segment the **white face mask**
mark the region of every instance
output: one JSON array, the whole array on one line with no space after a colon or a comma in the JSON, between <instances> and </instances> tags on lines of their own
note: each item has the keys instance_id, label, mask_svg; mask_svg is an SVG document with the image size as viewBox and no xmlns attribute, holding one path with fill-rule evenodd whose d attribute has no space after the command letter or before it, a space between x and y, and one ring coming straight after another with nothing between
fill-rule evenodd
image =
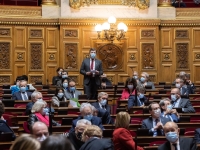
<instances>
[{"instance_id":1,"label":"white face mask","mask_svg":"<svg viewBox=\"0 0 200 150\"><path fill-rule=\"evenodd\" d=\"M160 117L161 113L160 109L156 109L158 110L154 110L154 114L156 117Z\"/></svg>"},{"instance_id":2,"label":"white face mask","mask_svg":"<svg viewBox=\"0 0 200 150\"><path fill-rule=\"evenodd\" d=\"M176 88L180 88L180 84L176 84L176 86L175 84Z\"/></svg>"},{"instance_id":3,"label":"white face mask","mask_svg":"<svg viewBox=\"0 0 200 150\"><path fill-rule=\"evenodd\" d=\"M37 139L39 142L43 142L47 137L45 135L41 135L43 136L37 138Z\"/></svg>"}]
</instances>

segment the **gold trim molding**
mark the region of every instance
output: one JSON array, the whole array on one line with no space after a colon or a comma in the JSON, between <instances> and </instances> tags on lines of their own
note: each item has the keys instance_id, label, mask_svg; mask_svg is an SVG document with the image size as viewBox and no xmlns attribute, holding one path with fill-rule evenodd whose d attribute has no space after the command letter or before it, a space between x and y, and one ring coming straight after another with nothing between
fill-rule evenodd
<instances>
[{"instance_id":1,"label":"gold trim molding","mask_svg":"<svg viewBox=\"0 0 200 150\"><path fill-rule=\"evenodd\" d=\"M185 9L181 8L176 8L176 17L179 18L200 18L200 10L199 12L200 9L198 8L183 8Z\"/></svg>"}]
</instances>

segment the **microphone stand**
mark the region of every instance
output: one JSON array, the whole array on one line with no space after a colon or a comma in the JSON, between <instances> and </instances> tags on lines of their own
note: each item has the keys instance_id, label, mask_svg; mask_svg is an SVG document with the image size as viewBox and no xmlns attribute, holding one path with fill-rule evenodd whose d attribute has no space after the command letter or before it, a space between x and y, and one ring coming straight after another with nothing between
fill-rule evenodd
<instances>
[{"instance_id":1,"label":"microphone stand","mask_svg":"<svg viewBox=\"0 0 200 150\"><path fill-rule=\"evenodd\" d=\"M51 105L51 100L49 103L49 133L51 136L52 132L52 118Z\"/></svg>"}]
</instances>

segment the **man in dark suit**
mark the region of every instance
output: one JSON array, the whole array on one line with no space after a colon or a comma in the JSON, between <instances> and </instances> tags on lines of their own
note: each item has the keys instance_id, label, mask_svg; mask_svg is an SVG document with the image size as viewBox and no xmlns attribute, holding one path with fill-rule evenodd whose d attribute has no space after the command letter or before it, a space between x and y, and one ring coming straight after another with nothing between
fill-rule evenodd
<instances>
[{"instance_id":1,"label":"man in dark suit","mask_svg":"<svg viewBox=\"0 0 200 150\"><path fill-rule=\"evenodd\" d=\"M162 116L161 115L160 107L158 103L154 102L149 105L149 112L151 115L152 116L142 121L142 126L141 128L145 129L149 129L149 135L152 136L163 136L164 134L163 130L163 126L169 121L172 121L168 118L165 118Z\"/></svg>"},{"instance_id":2,"label":"man in dark suit","mask_svg":"<svg viewBox=\"0 0 200 150\"><path fill-rule=\"evenodd\" d=\"M69 86L67 90L65 90L65 94L64 92L65 96L68 100L72 98L77 98L78 100L79 95L83 95L82 94L80 91L76 90L75 83L75 82L71 80L70 82L69 80Z\"/></svg>"},{"instance_id":3,"label":"man in dark suit","mask_svg":"<svg viewBox=\"0 0 200 150\"><path fill-rule=\"evenodd\" d=\"M101 75L101 83L99 88L102 89L106 89L106 87L111 87L112 89L112 85L111 81L107 78L106 74L102 74L104 75Z\"/></svg>"},{"instance_id":4,"label":"man in dark suit","mask_svg":"<svg viewBox=\"0 0 200 150\"><path fill-rule=\"evenodd\" d=\"M187 113L195 113L195 110L192 105L189 99L181 98L180 91L178 88L175 88L171 90L171 100L172 108L182 108L182 112Z\"/></svg>"},{"instance_id":5,"label":"man in dark suit","mask_svg":"<svg viewBox=\"0 0 200 150\"><path fill-rule=\"evenodd\" d=\"M168 140L167 142L163 144L158 147L158 150L196 150L196 144L192 138L185 138L179 137L180 130L177 125L176 123L172 122L167 122L164 127L164 132L167 140Z\"/></svg>"},{"instance_id":6,"label":"man in dark suit","mask_svg":"<svg viewBox=\"0 0 200 150\"><path fill-rule=\"evenodd\" d=\"M88 99L97 99L97 90L100 85L100 75L102 75L103 74L102 63L100 60L96 59L95 60L96 54L96 50L93 48L91 48L89 52L90 52L90 58L88 58L84 59L81 66L80 71L81 74L84 75L84 90L85 94L87 94Z\"/></svg>"},{"instance_id":7,"label":"man in dark suit","mask_svg":"<svg viewBox=\"0 0 200 150\"><path fill-rule=\"evenodd\" d=\"M57 67L56 73L57 71L57 76L53 76L52 81L52 85L57 85L57 82L62 80L62 71L65 70L61 67L59 67L58 69Z\"/></svg>"},{"instance_id":8,"label":"man in dark suit","mask_svg":"<svg viewBox=\"0 0 200 150\"><path fill-rule=\"evenodd\" d=\"M32 92L30 92L26 91L27 83L27 81L24 81L24 80L20 82L20 86L18 87L20 87L20 91L19 92L15 92L12 96L12 99L15 100L21 100L26 101L31 99L31 96Z\"/></svg>"},{"instance_id":9,"label":"man in dark suit","mask_svg":"<svg viewBox=\"0 0 200 150\"><path fill-rule=\"evenodd\" d=\"M103 130L104 128L102 124L101 118L94 116L93 117L93 112L92 105L89 103L82 103L80 107L80 114L82 115L78 116L78 118L72 121L72 126L69 132L70 133L75 131L75 129L77 121L82 119L86 119L90 121L91 121L92 125L96 125L98 126Z\"/></svg>"},{"instance_id":10,"label":"man in dark suit","mask_svg":"<svg viewBox=\"0 0 200 150\"><path fill-rule=\"evenodd\" d=\"M175 83L176 89L177 87L180 91L180 94L183 95L189 96L188 95L190 94L192 93L189 93L188 89L187 88L187 87L182 86L184 85L184 83L183 79L179 78L176 78Z\"/></svg>"}]
</instances>

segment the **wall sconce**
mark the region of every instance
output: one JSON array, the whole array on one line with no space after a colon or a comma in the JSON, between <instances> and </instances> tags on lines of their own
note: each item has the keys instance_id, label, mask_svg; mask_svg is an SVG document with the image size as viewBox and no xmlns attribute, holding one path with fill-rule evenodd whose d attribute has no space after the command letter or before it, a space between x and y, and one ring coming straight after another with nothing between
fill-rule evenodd
<instances>
[{"instance_id":1,"label":"wall sconce","mask_svg":"<svg viewBox=\"0 0 200 150\"><path fill-rule=\"evenodd\" d=\"M119 42L120 40L125 38L125 34L128 29L128 27L122 22L121 22L117 25L117 29L113 27L115 27L116 18L112 16L108 18L108 22L106 22L101 25L102 24L97 24L95 27L95 31L97 31L98 35L98 39L104 40L111 41L112 44L115 39L117 39Z\"/></svg>"}]
</instances>

